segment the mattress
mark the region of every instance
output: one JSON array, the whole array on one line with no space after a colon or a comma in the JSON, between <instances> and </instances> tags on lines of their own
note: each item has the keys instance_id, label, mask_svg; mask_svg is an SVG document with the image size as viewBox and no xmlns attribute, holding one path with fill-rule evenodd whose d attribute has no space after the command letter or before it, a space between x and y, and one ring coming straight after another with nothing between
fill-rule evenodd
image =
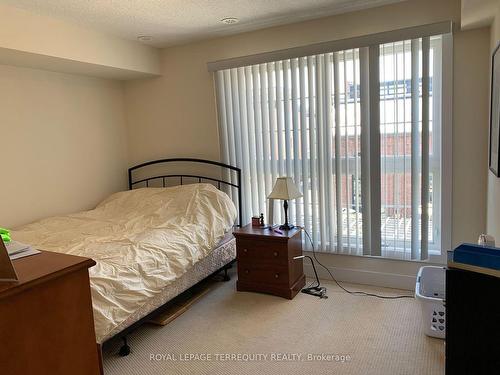
<instances>
[{"instance_id":1,"label":"mattress","mask_svg":"<svg viewBox=\"0 0 500 375\"><path fill-rule=\"evenodd\" d=\"M101 342L117 332L140 310L163 292L215 249L223 237L231 228L236 217L236 209L230 198L210 184L193 184L166 188L146 188L113 194L92 210L70 215L48 218L12 231L12 239L30 244L38 249L64 253L92 258L97 264L89 270L97 342Z\"/></svg>"},{"instance_id":2,"label":"mattress","mask_svg":"<svg viewBox=\"0 0 500 375\"><path fill-rule=\"evenodd\" d=\"M97 343L102 343L111 338L120 332L162 306L174 298L234 260L236 257L236 241L232 234L229 232L210 254L198 262L188 271L169 285L159 294L151 298L122 323L103 337Z\"/></svg>"}]
</instances>

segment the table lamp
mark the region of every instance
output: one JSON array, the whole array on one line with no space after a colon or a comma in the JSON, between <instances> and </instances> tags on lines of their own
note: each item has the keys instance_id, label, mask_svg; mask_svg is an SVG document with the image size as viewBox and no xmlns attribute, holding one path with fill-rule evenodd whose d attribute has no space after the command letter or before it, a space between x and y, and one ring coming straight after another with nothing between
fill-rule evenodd
<instances>
[{"instance_id":1,"label":"table lamp","mask_svg":"<svg viewBox=\"0 0 500 375\"><path fill-rule=\"evenodd\" d=\"M276 199L285 200L283 205L285 214L285 223L278 228L285 230L290 230L294 228L294 225L289 225L288 220L288 200L302 197L302 193L298 189L291 177L278 177L273 188L272 192L269 194L268 199Z\"/></svg>"}]
</instances>

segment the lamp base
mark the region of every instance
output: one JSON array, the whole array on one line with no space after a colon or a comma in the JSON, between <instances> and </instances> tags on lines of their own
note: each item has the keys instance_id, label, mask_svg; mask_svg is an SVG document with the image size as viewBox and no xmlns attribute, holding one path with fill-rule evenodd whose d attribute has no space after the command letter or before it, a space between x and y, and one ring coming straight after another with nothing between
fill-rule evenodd
<instances>
[{"instance_id":1,"label":"lamp base","mask_svg":"<svg viewBox=\"0 0 500 375\"><path fill-rule=\"evenodd\" d=\"M285 224L281 225L279 227L280 230L291 230L296 227L292 226L294 225Z\"/></svg>"}]
</instances>

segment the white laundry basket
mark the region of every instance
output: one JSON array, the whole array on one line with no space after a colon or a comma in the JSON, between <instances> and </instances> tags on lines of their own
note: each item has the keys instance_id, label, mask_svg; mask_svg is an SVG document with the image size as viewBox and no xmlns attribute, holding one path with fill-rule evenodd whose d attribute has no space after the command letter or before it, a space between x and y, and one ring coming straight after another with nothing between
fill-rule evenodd
<instances>
[{"instance_id":1,"label":"white laundry basket","mask_svg":"<svg viewBox=\"0 0 500 375\"><path fill-rule=\"evenodd\" d=\"M445 268L436 266L424 266L419 269L417 277L415 292L415 297L421 303L425 334L432 337L441 338L445 338L446 317L445 312Z\"/></svg>"}]
</instances>

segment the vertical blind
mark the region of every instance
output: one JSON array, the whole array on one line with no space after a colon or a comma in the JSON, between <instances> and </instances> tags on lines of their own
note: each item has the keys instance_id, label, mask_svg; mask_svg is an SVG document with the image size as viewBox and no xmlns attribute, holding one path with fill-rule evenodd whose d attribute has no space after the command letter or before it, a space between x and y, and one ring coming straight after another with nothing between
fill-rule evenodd
<instances>
[{"instance_id":1,"label":"vertical blind","mask_svg":"<svg viewBox=\"0 0 500 375\"><path fill-rule=\"evenodd\" d=\"M440 139L441 35L276 61L215 71L215 81L221 151L223 162L241 167L243 176L243 221L248 222L250 217L266 211L267 198L277 176L291 176L303 193L303 197L290 202L290 222L302 226L311 234L314 245L320 251L360 255L376 255L409 259L426 259L431 251L440 251ZM276 204L274 222L279 223L283 220L282 206Z\"/></svg>"}]
</instances>

